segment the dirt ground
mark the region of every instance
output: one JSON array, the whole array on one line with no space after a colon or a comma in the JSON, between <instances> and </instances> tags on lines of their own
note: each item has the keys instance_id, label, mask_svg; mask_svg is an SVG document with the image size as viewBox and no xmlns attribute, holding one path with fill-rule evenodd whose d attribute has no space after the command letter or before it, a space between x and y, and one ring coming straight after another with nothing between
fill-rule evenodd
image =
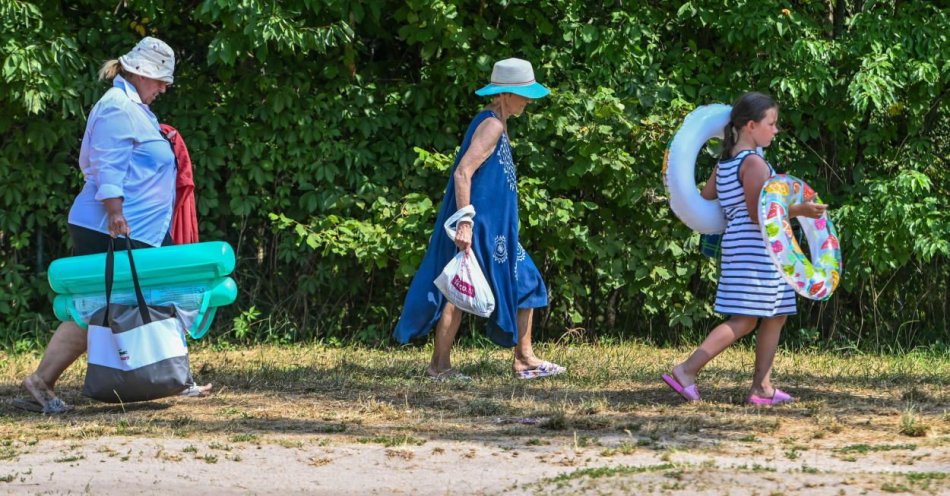
<instances>
[{"instance_id":1,"label":"dirt ground","mask_svg":"<svg viewBox=\"0 0 950 496\"><path fill-rule=\"evenodd\" d=\"M790 461L782 446L753 446L710 452L687 450L661 454L647 449L604 457L601 447L576 448L569 437L550 438L544 446L519 446L507 439L493 439L478 443L469 441L428 441L420 446L383 447L343 441L325 446L305 436L286 442L284 446L175 439L110 437L85 441L40 441L11 461L0 464L9 479L2 487L4 493L39 494L117 494L121 493L232 494L542 494L554 490L566 494L772 494L947 494L950 489L945 478L950 462L946 448L905 448L898 454L876 454L851 463L813 449ZM622 443L622 438L599 440L607 447ZM930 474L926 479L914 474Z\"/></svg>"},{"instance_id":2,"label":"dirt ground","mask_svg":"<svg viewBox=\"0 0 950 496\"><path fill-rule=\"evenodd\" d=\"M892 357L841 357L821 353L779 356L776 377L800 401L771 409L742 404L751 357L744 350L727 351L703 377L704 402L684 404L655 379L683 350L654 350L633 346L552 348L545 354L569 367L569 376L522 382L509 377L504 351L468 350L457 359L475 379L470 383L435 383L419 377L427 350L350 350L311 348L197 351L192 362L202 379L217 383L216 395L200 399L175 398L123 406L94 403L79 396L82 369L71 370L59 389L76 410L53 418L12 409L8 401L19 394L15 380L36 365L36 357L3 357L0 415L0 494L436 494L566 494L779 495L950 494L950 361L943 355Z\"/></svg>"}]
</instances>

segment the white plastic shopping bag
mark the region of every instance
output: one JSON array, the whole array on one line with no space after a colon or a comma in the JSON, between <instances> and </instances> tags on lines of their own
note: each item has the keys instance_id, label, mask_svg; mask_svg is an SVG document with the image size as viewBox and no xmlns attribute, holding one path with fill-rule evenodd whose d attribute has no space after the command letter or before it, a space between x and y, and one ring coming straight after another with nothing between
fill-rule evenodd
<instances>
[{"instance_id":1,"label":"white plastic shopping bag","mask_svg":"<svg viewBox=\"0 0 950 496\"><path fill-rule=\"evenodd\" d=\"M495 309L495 300L490 287L475 256L470 249L457 254L449 262L433 283L449 301L463 311L483 317L489 317ZM461 220L471 221L474 216L474 208L470 205L461 209L448 219L444 226L447 234L454 242L456 231L453 226Z\"/></svg>"}]
</instances>

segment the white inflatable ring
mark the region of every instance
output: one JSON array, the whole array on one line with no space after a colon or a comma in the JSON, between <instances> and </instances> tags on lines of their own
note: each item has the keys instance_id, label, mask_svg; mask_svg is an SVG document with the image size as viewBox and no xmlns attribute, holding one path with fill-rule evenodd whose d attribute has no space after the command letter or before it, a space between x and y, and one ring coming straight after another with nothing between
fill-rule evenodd
<instances>
[{"instance_id":1,"label":"white inflatable ring","mask_svg":"<svg viewBox=\"0 0 950 496\"><path fill-rule=\"evenodd\" d=\"M700 195L695 175L696 158L709 139L723 137L723 129L729 120L732 106L721 104L712 104L699 107L688 114L670 142L665 153L662 172L670 202L670 206L675 215L690 228L704 234L715 234L725 232L726 220L718 200L707 200Z\"/></svg>"},{"instance_id":2,"label":"white inflatable ring","mask_svg":"<svg viewBox=\"0 0 950 496\"><path fill-rule=\"evenodd\" d=\"M843 266L838 238L832 222L825 214L817 219L798 217L810 248L811 260L806 257L794 236L787 213L790 205L807 201L822 203L813 189L802 180L789 175L781 174L768 179L760 192L758 216L759 224L769 255L782 277L802 296L814 300L827 300L838 286Z\"/></svg>"}]
</instances>

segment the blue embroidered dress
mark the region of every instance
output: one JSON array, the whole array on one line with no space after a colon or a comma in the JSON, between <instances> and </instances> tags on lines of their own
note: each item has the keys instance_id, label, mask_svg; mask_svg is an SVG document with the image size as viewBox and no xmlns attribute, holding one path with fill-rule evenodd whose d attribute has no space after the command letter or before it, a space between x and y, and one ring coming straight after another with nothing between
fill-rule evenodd
<instances>
[{"instance_id":1,"label":"blue embroidered dress","mask_svg":"<svg viewBox=\"0 0 950 496\"><path fill-rule=\"evenodd\" d=\"M486 332L489 338L498 345L510 347L516 345L518 336L516 315L518 309L544 307L548 305L547 291L541 275L530 257L519 243L518 233L519 225L516 171L507 134L503 132L492 154L476 171L472 178L470 200L476 211L473 228L472 249L491 287L497 306L489 319ZM444 233L443 224L457 209L454 179L455 168L468 149L475 131L486 118L496 117L492 111L484 110L477 115L469 126L452 170L426 254L411 283L394 335L397 341L405 343L414 338L427 335L440 318L446 301L433 282L457 251L456 243Z\"/></svg>"}]
</instances>

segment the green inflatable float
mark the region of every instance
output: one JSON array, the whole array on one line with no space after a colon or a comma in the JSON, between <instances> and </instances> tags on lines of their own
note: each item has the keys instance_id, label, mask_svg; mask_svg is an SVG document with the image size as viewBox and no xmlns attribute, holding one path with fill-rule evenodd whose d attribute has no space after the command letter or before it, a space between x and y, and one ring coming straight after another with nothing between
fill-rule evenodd
<instances>
[{"instance_id":1,"label":"green inflatable float","mask_svg":"<svg viewBox=\"0 0 950 496\"><path fill-rule=\"evenodd\" d=\"M218 308L233 303L237 295L237 285L229 275L235 268L235 256L230 244L223 242L206 242L134 250L136 268L146 301L154 305L174 304L184 311L198 311L188 331L193 338L198 339L206 334ZM97 310L105 305L105 253L58 259L51 264L48 271L50 286L56 294L53 303L54 314L62 321L72 320L85 329L88 324L88 318ZM112 303L136 304L128 258L116 256Z\"/></svg>"}]
</instances>

